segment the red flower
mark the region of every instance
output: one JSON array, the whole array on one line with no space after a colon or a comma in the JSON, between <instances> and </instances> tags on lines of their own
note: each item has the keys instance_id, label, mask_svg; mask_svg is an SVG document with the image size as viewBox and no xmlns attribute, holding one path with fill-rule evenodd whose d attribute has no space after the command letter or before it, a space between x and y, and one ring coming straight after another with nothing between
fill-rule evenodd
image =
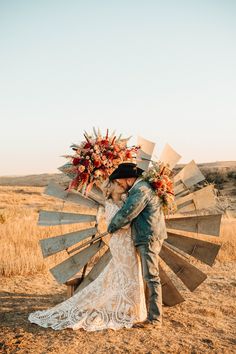
<instances>
[{"instance_id":1,"label":"red flower","mask_svg":"<svg viewBox=\"0 0 236 354\"><path fill-rule=\"evenodd\" d=\"M109 150L106 154L106 156L108 159L112 159L113 157L113 153L110 151Z\"/></svg>"},{"instance_id":2,"label":"red flower","mask_svg":"<svg viewBox=\"0 0 236 354\"><path fill-rule=\"evenodd\" d=\"M98 160L94 160L94 164L95 168L99 168L101 166L101 162Z\"/></svg>"},{"instance_id":3,"label":"red flower","mask_svg":"<svg viewBox=\"0 0 236 354\"><path fill-rule=\"evenodd\" d=\"M81 164L85 166L86 167L90 166L89 165L89 160L87 159L83 159L85 160L82 160Z\"/></svg>"},{"instance_id":4,"label":"red flower","mask_svg":"<svg viewBox=\"0 0 236 354\"><path fill-rule=\"evenodd\" d=\"M69 192L71 189L76 189L78 186L78 181L75 179L71 181L68 188Z\"/></svg>"},{"instance_id":5,"label":"red flower","mask_svg":"<svg viewBox=\"0 0 236 354\"><path fill-rule=\"evenodd\" d=\"M158 189L162 187L162 181L156 181L158 182L153 182L153 187L156 189Z\"/></svg>"},{"instance_id":6,"label":"red flower","mask_svg":"<svg viewBox=\"0 0 236 354\"><path fill-rule=\"evenodd\" d=\"M126 154L126 158L132 158L132 154L131 151L127 151Z\"/></svg>"},{"instance_id":7,"label":"red flower","mask_svg":"<svg viewBox=\"0 0 236 354\"><path fill-rule=\"evenodd\" d=\"M80 174L80 177L81 181L86 182L88 180L89 176L90 175L86 172L84 172Z\"/></svg>"},{"instance_id":8,"label":"red flower","mask_svg":"<svg viewBox=\"0 0 236 354\"><path fill-rule=\"evenodd\" d=\"M90 149L92 146L90 142L88 142L84 145L84 149Z\"/></svg>"},{"instance_id":9,"label":"red flower","mask_svg":"<svg viewBox=\"0 0 236 354\"><path fill-rule=\"evenodd\" d=\"M117 152L121 151L120 150L120 147L116 145L114 147L114 151Z\"/></svg>"},{"instance_id":10,"label":"red flower","mask_svg":"<svg viewBox=\"0 0 236 354\"><path fill-rule=\"evenodd\" d=\"M108 147L109 145L109 140L105 139L101 140L100 144L105 147Z\"/></svg>"},{"instance_id":11,"label":"red flower","mask_svg":"<svg viewBox=\"0 0 236 354\"><path fill-rule=\"evenodd\" d=\"M74 166L75 165L78 165L80 163L81 159L79 158L74 158L72 162Z\"/></svg>"}]
</instances>

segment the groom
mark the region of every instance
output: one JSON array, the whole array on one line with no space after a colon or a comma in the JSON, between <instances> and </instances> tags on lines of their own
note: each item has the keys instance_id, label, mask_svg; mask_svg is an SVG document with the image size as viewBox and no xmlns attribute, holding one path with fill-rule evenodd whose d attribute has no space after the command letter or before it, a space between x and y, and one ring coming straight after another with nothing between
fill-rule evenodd
<instances>
[{"instance_id":1,"label":"groom","mask_svg":"<svg viewBox=\"0 0 236 354\"><path fill-rule=\"evenodd\" d=\"M109 179L120 185L124 190L128 192L128 196L123 206L115 215L112 219L108 227L108 232L112 233L131 222L131 231L134 243L140 255L142 266L143 277L147 285L149 294L148 305L148 314L147 318L144 322L135 324L133 327L142 328L154 325L160 327L162 323L162 295L158 263L158 256L162 246L163 240L167 238L165 222L160 199L154 191L149 183L141 178L143 170L139 168L133 163L121 163L115 171L110 175Z\"/></svg>"}]
</instances>

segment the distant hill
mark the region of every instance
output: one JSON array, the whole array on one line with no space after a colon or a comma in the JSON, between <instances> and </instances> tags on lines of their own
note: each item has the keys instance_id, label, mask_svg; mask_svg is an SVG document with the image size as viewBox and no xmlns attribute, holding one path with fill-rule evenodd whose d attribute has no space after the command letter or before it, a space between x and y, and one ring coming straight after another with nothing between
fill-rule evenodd
<instances>
[{"instance_id":1,"label":"distant hill","mask_svg":"<svg viewBox=\"0 0 236 354\"><path fill-rule=\"evenodd\" d=\"M66 182L68 179L64 174L60 173L57 173L53 174L38 174L22 176L4 176L0 177L0 185L5 186L31 186L42 187L48 185L50 181L61 183Z\"/></svg>"},{"instance_id":2,"label":"distant hill","mask_svg":"<svg viewBox=\"0 0 236 354\"><path fill-rule=\"evenodd\" d=\"M199 163L197 164L200 169L202 170L215 169L215 170L220 169L236 169L236 161L215 161L217 162ZM176 167L178 169L182 168L186 165L184 164L177 164Z\"/></svg>"},{"instance_id":3,"label":"distant hill","mask_svg":"<svg viewBox=\"0 0 236 354\"><path fill-rule=\"evenodd\" d=\"M65 175L61 173L49 174L36 174L21 176L0 176L0 185L5 186L3 185L16 186L36 186L41 187L48 185L49 182L52 181L60 183L65 183L69 180ZM210 172L220 172L227 173L231 171L236 171L236 161L216 161L218 162L202 163L198 164L198 166L201 170L204 175L208 174ZM175 169L177 171L183 168L186 164L178 164Z\"/></svg>"}]
</instances>

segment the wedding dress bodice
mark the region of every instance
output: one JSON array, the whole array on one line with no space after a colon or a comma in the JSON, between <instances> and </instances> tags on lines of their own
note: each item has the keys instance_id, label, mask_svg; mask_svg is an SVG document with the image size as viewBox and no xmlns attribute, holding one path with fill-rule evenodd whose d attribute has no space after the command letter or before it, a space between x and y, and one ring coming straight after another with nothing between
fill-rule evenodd
<instances>
[{"instance_id":1,"label":"wedding dress bodice","mask_svg":"<svg viewBox=\"0 0 236 354\"><path fill-rule=\"evenodd\" d=\"M29 321L37 324L43 327L51 327L56 330L67 328L77 329L82 328L88 331L95 331L110 328L115 329L119 329L123 327L132 327L133 323L144 320L146 316L146 310L144 292L140 261L137 255L132 241L130 228L119 230L113 234L110 240L109 245L112 256L111 260L105 268L93 282L70 298L50 309L41 311L34 312L29 315ZM118 206L110 201L107 201L105 207L105 214L107 225L119 209Z\"/></svg>"}]
</instances>

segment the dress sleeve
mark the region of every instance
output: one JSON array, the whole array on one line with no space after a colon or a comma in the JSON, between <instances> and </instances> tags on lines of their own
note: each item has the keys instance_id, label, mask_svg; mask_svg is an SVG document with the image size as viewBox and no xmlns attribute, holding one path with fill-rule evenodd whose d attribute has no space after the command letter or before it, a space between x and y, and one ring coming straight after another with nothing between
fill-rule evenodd
<instances>
[{"instance_id":1,"label":"dress sleeve","mask_svg":"<svg viewBox=\"0 0 236 354\"><path fill-rule=\"evenodd\" d=\"M119 207L114 203L110 200L105 202L105 216L107 224L108 226L111 220L117 212L118 210L119 212Z\"/></svg>"}]
</instances>

